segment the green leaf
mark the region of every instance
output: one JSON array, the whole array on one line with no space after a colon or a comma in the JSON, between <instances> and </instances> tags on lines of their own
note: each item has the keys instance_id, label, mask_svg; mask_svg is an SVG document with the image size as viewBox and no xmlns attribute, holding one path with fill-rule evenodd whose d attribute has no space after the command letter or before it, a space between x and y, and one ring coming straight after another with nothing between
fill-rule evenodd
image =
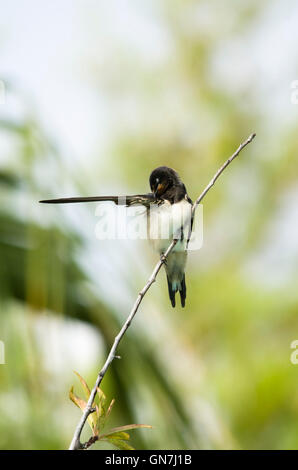
<instances>
[{"instance_id":1,"label":"green leaf","mask_svg":"<svg viewBox=\"0 0 298 470\"><path fill-rule=\"evenodd\" d=\"M111 432L104 434L99 437L99 439L105 438L110 439L115 439L128 440L130 439L130 435L128 433L122 432Z\"/></svg>"},{"instance_id":2,"label":"green leaf","mask_svg":"<svg viewBox=\"0 0 298 470\"><path fill-rule=\"evenodd\" d=\"M71 401L73 401L74 404L80 408L82 412L84 411L87 404L85 401L76 395L75 395L73 391L73 387L72 386L69 392L69 397ZM89 415L87 419L89 425L92 431L93 435L98 435L97 424L97 417L95 413L94 412L90 414Z\"/></svg>"},{"instance_id":3,"label":"green leaf","mask_svg":"<svg viewBox=\"0 0 298 470\"><path fill-rule=\"evenodd\" d=\"M105 415L105 421L107 420L112 410L113 406L115 402L115 399L112 399L112 400Z\"/></svg>"},{"instance_id":4,"label":"green leaf","mask_svg":"<svg viewBox=\"0 0 298 470\"><path fill-rule=\"evenodd\" d=\"M110 430L109 433L120 432L124 431L129 430L140 428L152 428L152 426L151 425L141 424L131 424L122 426L118 427L115 427Z\"/></svg>"},{"instance_id":5,"label":"green leaf","mask_svg":"<svg viewBox=\"0 0 298 470\"><path fill-rule=\"evenodd\" d=\"M98 401L98 405L96 405L96 413L98 418L97 427L99 429L104 428L106 413L104 405L106 400L106 397L102 390L99 388L97 388Z\"/></svg>"},{"instance_id":6,"label":"green leaf","mask_svg":"<svg viewBox=\"0 0 298 470\"><path fill-rule=\"evenodd\" d=\"M124 441L117 439L109 439L109 442L119 449L122 450L135 450L135 449Z\"/></svg>"},{"instance_id":7,"label":"green leaf","mask_svg":"<svg viewBox=\"0 0 298 470\"><path fill-rule=\"evenodd\" d=\"M86 382L78 372L74 371L74 372L77 376L78 377L85 392L86 398L89 399L90 394L90 390Z\"/></svg>"},{"instance_id":8,"label":"green leaf","mask_svg":"<svg viewBox=\"0 0 298 470\"><path fill-rule=\"evenodd\" d=\"M94 412L90 414L89 415L87 419L91 429L94 436L97 436L99 434L98 425L97 427L98 420L97 416L95 412Z\"/></svg>"},{"instance_id":9,"label":"green leaf","mask_svg":"<svg viewBox=\"0 0 298 470\"><path fill-rule=\"evenodd\" d=\"M102 406L105 404L106 398L106 397L103 391L98 387L97 388L97 393L99 400L99 405Z\"/></svg>"},{"instance_id":10,"label":"green leaf","mask_svg":"<svg viewBox=\"0 0 298 470\"><path fill-rule=\"evenodd\" d=\"M74 394L73 390L73 386L72 386L69 392L69 397L71 401L83 411L84 411L85 408L87 403L82 399Z\"/></svg>"}]
</instances>

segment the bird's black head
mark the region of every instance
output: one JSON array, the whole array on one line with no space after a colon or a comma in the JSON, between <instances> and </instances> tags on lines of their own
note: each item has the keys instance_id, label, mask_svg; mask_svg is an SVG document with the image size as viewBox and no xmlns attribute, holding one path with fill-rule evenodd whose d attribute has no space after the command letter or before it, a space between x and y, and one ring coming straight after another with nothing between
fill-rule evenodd
<instances>
[{"instance_id":1,"label":"bird's black head","mask_svg":"<svg viewBox=\"0 0 298 470\"><path fill-rule=\"evenodd\" d=\"M172 188L177 187L183 185L176 171L170 168L165 166L161 166L152 171L149 181L151 190L154 194L156 198L161 198L167 192Z\"/></svg>"},{"instance_id":2,"label":"bird's black head","mask_svg":"<svg viewBox=\"0 0 298 470\"><path fill-rule=\"evenodd\" d=\"M162 199L170 201L172 203L180 201L186 194L186 190L184 185L179 177L178 173L173 169L166 166L161 166L152 171L149 179L150 187L156 199Z\"/></svg>"}]
</instances>

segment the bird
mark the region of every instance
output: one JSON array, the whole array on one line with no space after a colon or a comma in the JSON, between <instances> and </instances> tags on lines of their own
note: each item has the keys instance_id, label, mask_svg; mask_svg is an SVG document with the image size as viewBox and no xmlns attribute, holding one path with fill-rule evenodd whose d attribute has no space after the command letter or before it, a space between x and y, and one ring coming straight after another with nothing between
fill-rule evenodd
<instances>
[{"instance_id":1,"label":"bird","mask_svg":"<svg viewBox=\"0 0 298 470\"><path fill-rule=\"evenodd\" d=\"M193 203L188 194L185 186L178 174L174 169L166 166L160 166L152 171L149 178L149 183L151 192L146 194L139 194L124 196L102 196L80 197L70 197L54 199L41 200L40 203L53 204L100 202L111 201L118 205L135 206L143 206L146 208L147 224L147 231L148 237L155 250L156 250L162 258L173 239L177 240L173 249L164 261L164 265L167 277L168 291L172 307L176 307L176 293L179 292L180 296L181 306L185 307L186 294L185 271L187 259L187 248L191 236L193 224L193 215L192 211Z\"/></svg>"}]
</instances>

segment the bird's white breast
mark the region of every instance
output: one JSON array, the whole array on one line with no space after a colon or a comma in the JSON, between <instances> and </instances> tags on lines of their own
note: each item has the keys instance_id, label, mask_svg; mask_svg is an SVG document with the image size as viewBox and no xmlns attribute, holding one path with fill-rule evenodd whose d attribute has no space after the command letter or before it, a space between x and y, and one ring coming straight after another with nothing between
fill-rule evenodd
<instances>
[{"instance_id":1,"label":"bird's white breast","mask_svg":"<svg viewBox=\"0 0 298 470\"><path fill-rule=\"evenodd\" d=\"M191 205L185 198L177 203L171 204L167 201L159 205L152 204L148 213L148 237L152 242L155 248L159 253L163 253L167 248L182 226L184 227L183 232L184 236L182 240L177 243L173 251L184 251L185 249L191 222Z\"/></svg>"}]
</instances>

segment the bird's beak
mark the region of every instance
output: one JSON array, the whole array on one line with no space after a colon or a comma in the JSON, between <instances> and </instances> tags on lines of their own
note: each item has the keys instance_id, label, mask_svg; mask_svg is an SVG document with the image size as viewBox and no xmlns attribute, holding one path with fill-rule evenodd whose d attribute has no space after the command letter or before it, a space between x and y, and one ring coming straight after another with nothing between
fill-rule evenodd
<instances>
[{"instance_id":1,"label":"bird's beak","mask_svg":"<svg viewBox=\"0 0 298 470\"><path fill-rule=\"evenodd\" d=\"M165 189L165 185L161 183L159 183L154 193L155 198L157 198L163 193Z\"/></svg>"}]
</instances>

